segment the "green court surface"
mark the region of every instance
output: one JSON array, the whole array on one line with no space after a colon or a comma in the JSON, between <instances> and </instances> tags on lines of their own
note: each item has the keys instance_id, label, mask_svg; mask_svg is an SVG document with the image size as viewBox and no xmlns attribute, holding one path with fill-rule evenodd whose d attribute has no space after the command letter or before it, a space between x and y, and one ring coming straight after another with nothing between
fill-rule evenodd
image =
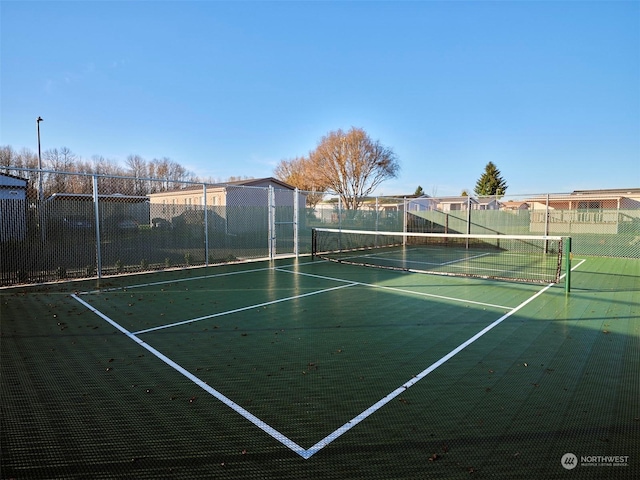
<instances>
[{"instance_id":1,"label":"green court surface","mask_svg":"<svg viewBox=\"0 0 640 480\"><path fill-rule=\"evenodd\" d=\"M562 284L537 285L400 272L302 258L241 264L0 290L1 362L1 477L6 478L148 478L297 479L636 478L640 476L640 259L574 258L570 294Z\"/></svg>"}]
</instances>

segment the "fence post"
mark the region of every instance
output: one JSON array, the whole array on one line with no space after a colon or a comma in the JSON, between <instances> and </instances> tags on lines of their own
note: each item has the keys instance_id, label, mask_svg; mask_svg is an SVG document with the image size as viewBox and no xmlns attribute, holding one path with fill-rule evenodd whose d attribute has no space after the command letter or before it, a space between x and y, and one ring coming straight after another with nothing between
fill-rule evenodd
<instances>
[{"instance_id":1,"label":"fence post","mask_svg":"<svg viewBox=\"0 0 640 480\"><path fill-rule=\"evenodd\" d=\"M407 197L403 197L403 233L406 234L408 231L408 211L407 213L408 207L408 202ZM406 246L407 242L407 236L403 235L403 246Z\"/></svg>"},{"instance_id":2,"label":"fence post","mask_svg":"<svg viewBox=\"0 0 640 480\"><path fill-rule=\"evenodd\" d=\"M276 247L275 242L275 197L273 185L269 185L268 188L268 241L269 257L272 261L276 253L275 250Z\"/></svg>"},{"instance_id":3,"label":"fence post","mask_svg":"<svg viewBox=\"0 0 640 480\"><path fill-rule=\"evenodd\" d=\"M565 292L567 295L570 291L571 285L571 249L572 251L571 242L571 237L565 237L563 244L565 264Z\"/></svg>"},{"instance_id":4,"label":"fence post","mask_svg":"<svg viewBox=\"0 0 640 480\"><path fill-rule=\"evenodd\" d=\"M469 194L467 197L467 226L466 231L467 235L470 235L471 231L471 198ZM470 248L469 247L469 239L467 236L466 241L466 249Z\"/></svg>"},{"instance_id":5,"label":"fence post","mask_svg":"<svg viewBox=\"0 0 640 480\"><path fill-rule=\"evenodd\" d=\"M544 235L547 236L549 235L549 221L550 217L549 206L549 194L547 194L546 197L545 218Z\"/></svg>"},{"instance_id":6,"label":"fence post","mask_svg":"<svg viewBox=\"0 0 640 480\"><path fill-rule=\"evenodd\" d=\"M296 258L299 256L299 194L299 189L296 187L294 191L294 197L293 206L294 204L293 218L294 254Z\"/></svg>"},{"instance_id":7,"label":"fence post","mask_svg":"<svg viewBox=\"0 0 640 480\"><path fill-rule=\"evenodd\" d=\"M102 265L101 252L100 218L99 213L99 204L98 181L98 176L94 174L92 177L93 194L93 198L95 217L96 245L96 272L99 279L101 278Z\"/></svg>"},{"instance_id":8,"label":"fence post","mask_svg":"<svg viewBox=\"0 0 640 480\"><path fill-rule=\"evenodd\" d=\"M549 206L549 194L547 194L546 197L545 218L544 233L545 237L549 235L549 221L550 217ZM544 248L544 252L548 254L548 241L545 240Z\"/></svg>"},{"instance_id":9,"label":"fence post","mask_svg":"<svg viewBox=\"0 0 640 480\"><path fill-rule=\"evenodd\" d=\"M204 219L204 230L205 246L204 244L205 252L205 266L209 266L209 248L208 225L208 217L207 194L207 188L206 184L203 184L203 197Z\"/></svg>"}]
</instances>

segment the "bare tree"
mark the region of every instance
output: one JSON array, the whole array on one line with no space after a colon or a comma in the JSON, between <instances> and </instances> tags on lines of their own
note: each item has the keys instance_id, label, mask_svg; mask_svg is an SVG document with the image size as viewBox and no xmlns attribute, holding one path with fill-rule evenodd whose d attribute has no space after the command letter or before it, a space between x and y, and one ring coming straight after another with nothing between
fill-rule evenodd
<instances>
[{"instance_id":1,"label":"bare tree","mask_svg":"<svg viewBox=\"0 0 640 480\"><path fill-rule=\"evenodd\" d=\"M93 173L101 175L98 181L99 194L105 194L126 193L131 191L131 189L127 184L127 180L118 177L125 176L127 172L117 164L114 160L106 158L100 155L94 155L91 162L93 166Z\"/></svg>"},{"instance_id":2,"label":"bare tree","mask_svg":"<svg viewBox=\"0 0 640 480\"><path fill-rule=\"evenodd\" d=\"M134 195L144 195L148 193L148 188L144 179L148 174L147 161L139 155L129 155L126 160L126 163L129 168L129 174L135 178L134 183Z\"/></svg>"},{"instance_id":3,"label":"bare tree","mask_svg":"<svg viewBox=\"0 0 640 480\"><path fill-rule=\"evenodd\" d=\"M162 159L155 159L150 163L154 165L153 169L157 178L163 181L161 190L169 190L176 187L179 183L189 180L189 173L186 169L176 162L164 156Z\"/></svg>"},{"instance_id":4,"label":"bare tree","mask_svg":"<svg viewBox=\"0 0 640 480\"><path fill-rule=\"evenodd\" d=\"M370 138L363 129L352 127L347 133L340 130L335 131L322 138L317 148L310 155L310 159L313 166L314 178L317 183L327 185L329 191L338 194L347 209L357 209L369 194L382 182L387 179L396 177L399 170L399 164L393 151L389 148Z\"/></svg>"},{"instance_id":5,"label":"bare tree","mask_svg":"<svg viewBox=\"0 0 640 480\"><path fill-rule=\"evenodd\" d=\"M252 179L253 177L248 176L244 175L245 176L231 176L227 178L226 182L230 182L228 183L235 182L239 182Z\"/></svg>"},{"instance_id":6,"label":"bare tree","mask_svg":"<svg viewBox=\"0 0 640 480\"><path fill-rule=\"evenodd\" d=\"M27 184L29 191L29 196L35 195L38 182L38 173L36 170L38 167L38 159L36 154L28 148L23 148L20 152L16 152L12 146L7 145L5 146L0 146L0 171L10 175L14 175L27 180ZM19 169L32 169L31 171L17 170Z\"/></svg>"},{"instance_id":7,"label":"bare tree","mask_svg":"<svg viewBox=\"0 0 640 480\"><path fill-rule=\"evenodd\" d=\"M84 175L77 175L71 176L71 183L70 190L74 193L80 193L89 194L93 192L93 187L91 174L94 173L92 164L89 162L78 158L73 169L74 171Z\"/></svg>"},{"instance_id":8,"label":"bare tree","mask_svg":"<svg viewBox=\"0 0 640 480\"><path fill-rule=\"evenodd\" d=\"M197 182L198 178L178 163L166 157L148 162L139 155L128 155L125 169L114 161L99 155L92 156L90 160L84 160L66 147L49 149L43 152L43 169L50 172L43 175L43 183L45 197L54 193L91 193L93 190L91 174L99 175L99 186L100 194L119 193L142 195L178 187L188 181ZM29 180L29 185L37 185L39 164L37 155L25 148L18 154L11 145L0 146L0 171L9 174L16 174ZM151 178L158 178L158 182L150 181ZM33 169L29 172L16 169ZM72 175L79 172L86 175Z\"/></svg>"},{"instance_id":9,"label":"bare tree","mask_svg":"<svg viewBox=\"0 0 640 480\"><path fill-rule=\"evenodd\" d=\"M73 172L75 168L75 164L77 160L77 156L67 147L63 147L60 149L55 148L47 150L43 153L43 168L57 172ZM54 193L71 193L70 184L70 176L66 173L52 173L45 176L44 185L45 197Z\"/></svg>"},{"instance_id":10,"label":"bare tree","mask_svg":"<svg viewBox=\"0 0 640 480\"><path fill-rule=\"evenodd\" d=\"M9 144L5 146L0 146L0 165L6 173L10 173L11 167L18 167L21 165L17 165L18 157L15 151Z\"/></svg>"},{"instance_id":11,"label":"bare tree","mask_svg":"<svg viewBox=\"0 0 640 480\"><path fill-rule=\"evenodd\" d=\"M78 157L67 147L63 147L58 150L57 148L50 149L45 151L43 156L44 158L44 162L47 168L59 172L68 172L72 171Z\"/></svg>"},{"instance_id":12,"label":"bare tree","mask_svg":"<svg viewBox=\"0 0 640 480\"><path fill-rule=\"evenodd\" d=\"M274 174L276 178L306 192L308 192L306 198L308 206L312 208L323 199L327 185L321 183L321 179L314 174L313 165L309 158L301 157L290 160L283 160L275 167Z\"/></svg>"}]
</instances>

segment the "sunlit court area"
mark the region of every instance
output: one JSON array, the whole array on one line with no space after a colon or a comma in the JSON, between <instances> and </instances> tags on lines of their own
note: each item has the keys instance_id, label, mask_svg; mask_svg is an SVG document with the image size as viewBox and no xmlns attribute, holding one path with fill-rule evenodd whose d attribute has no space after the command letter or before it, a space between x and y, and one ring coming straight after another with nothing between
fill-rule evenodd
<instances>
[{"instance_id":1,"label":"sunlit court area","mask_svg":"<svg viewBox=\"0 0 640 480\"><path fill-rule=\"evenodd\" d=\"M640 320L639 259L583 255L575 252L579 236L510 236L362 231L337 228L314 228L309 234L312 254L287 255L177 268L6 287L1 290L2 478L368 478L570 478L633 478L638 472L640 417Z\"/></svg>"}]
</instances>

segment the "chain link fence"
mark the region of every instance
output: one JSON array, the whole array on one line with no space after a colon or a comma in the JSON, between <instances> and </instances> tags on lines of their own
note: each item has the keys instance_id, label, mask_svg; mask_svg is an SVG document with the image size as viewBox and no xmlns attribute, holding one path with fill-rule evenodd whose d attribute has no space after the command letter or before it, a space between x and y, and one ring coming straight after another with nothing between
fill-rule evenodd
<instances>
[{"instance_id":1,"label":"chain link fence","mask_svg":"<svg viewBox=\"0 0 640 480\"><path fill-rule=\"evenodd\" d=\"M408 227L410 231L445 233L534 235L556 235L572 237L573 254L633 258L640 258L640 188L630 191L575 192L571 194L515 195L495 197L431 197L408 199L407 206L409 217Z\"/></svg>"},{"instance_id":2,"label":"chain link fence","mask_svg":"<svg viewBox=\"0 0 640 480\"><path fill-rule=\"evenodd\" d=\"M304 192L292 189L272 178L224 184L210 184L141 178L19 169L0 173L0 286L106 276L120 274L308 254L311 250L311 231L313 227L329 227L349 229L443 233L565 235L573 237L573 249L576 254L640 258L640 188L632 195L544 195L479 198L473 197L366 198L356 211L345 209L339 198L316 192Z\"/></svg>"}]
</instances>

